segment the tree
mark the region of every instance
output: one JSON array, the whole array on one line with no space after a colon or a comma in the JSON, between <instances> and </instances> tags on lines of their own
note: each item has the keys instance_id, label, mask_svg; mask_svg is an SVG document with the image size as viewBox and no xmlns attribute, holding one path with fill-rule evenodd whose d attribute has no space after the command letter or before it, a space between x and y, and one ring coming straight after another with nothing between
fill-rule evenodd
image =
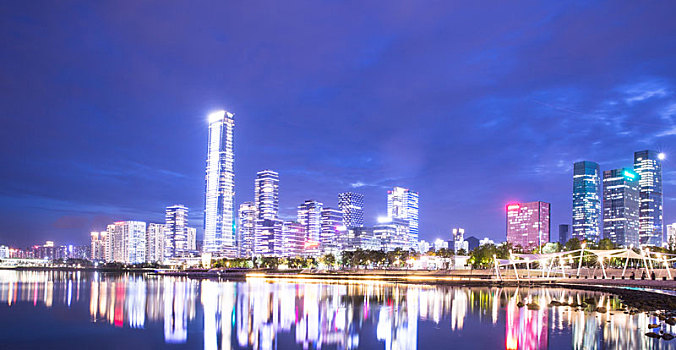
<instances>
[{"instance_id":1,"label":"tree","mask_svg":"<svg viewBox=\"0 0 676 350\"><path fill-rule=\"evenodd\" d=\"M497 249L495 245L491 244L485 244L474 249L470 254L470 258L467 262L474 268L490 268L493 264L493 256L497 254Z\"/></svg>"},{"instance_id":2,"label":"tree","mask_svg":"<svg viewBox=\"0 0 676 350\"><path fill-rule=\"evenodd\" d=\"M568 240L565 245L564 248L565 251L572 251L577 250L581 248L581 243L577 238L573 238L569 240Z\"/></svg>"},{"instance_id":3,"label":"tree","mask_svg":"<svg viewBox=\"0 0 676 350\"><path fill-rule=\"evenodd\" d=\"M352 267L354 266L352 262L354 258L354 252L352 251L342 251L341 254L341 258L340 263L343 268L347 268Z\"/></svg>"},{"instance_id":4,"label":"tree","mask_svg":"<svg viewBox=\"0 0 676 350\"><path fill-rule=\"evenodd\" d=\"M605 239L601 239L598 244L598 249L603 250L611 250L616 248L615 244L609 239L607 238L603 238Z\"/></svg>"},{"instance_id":5,"label":"tree","mask_svg":"<svg viewBox=\"0 0 676 350\"><path fill-rule=\"evenodd\" d=\"M336 259L334 255L332 254L326 254L320 258L320 262L325 265L331 267L336 263Z\"/></svg>"},{"instance_id":6,"label":"tree","mask_svg":"<svg viewBox=\"0 0 676 350\"><path fill-rule=\"evenodd\" d=\"M435 255L444 258L449 258L453 257L454 254L453 251L446 248L441 248L435 252Z\"/></svg>"},{"instance_id":7,"label":"tree","mask_svg":"<svg viewBox=\"0 0 676 350\"><path fill-rule=\"evenodd\" d=\"M496 247L496 254L498 259L509 259L510 257L510 253L513 249L513 245L509 242L505 242Z\"/></svg>"}]
</instances>

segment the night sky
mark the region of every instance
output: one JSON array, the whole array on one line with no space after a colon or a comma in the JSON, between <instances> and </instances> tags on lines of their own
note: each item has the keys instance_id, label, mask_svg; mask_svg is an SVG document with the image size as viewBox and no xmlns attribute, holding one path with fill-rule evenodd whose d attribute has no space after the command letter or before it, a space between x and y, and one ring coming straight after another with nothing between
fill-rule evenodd
<instances>
[{"instance_id":1,"label":"night sky","mask_svg":"<svg viewBox=\"0 0 676 350\"><path fill-rule=\"evenodd\" d=\"M504 241L506 202L544 200L552 203L552 239L558 239L557 224L571 222L572 163L579 160L599 161L602 170L632 165L634 151L651 148L668 153L664 163L665 223L676 222L676 2L619 1L572 4L555 1L476 3L395 1L377 2L311 1L228 2L158 1L4 1L0 3L0 243L18 246L53 240L58 244L85 244L91 230L101 230L113 220L134 219L162 223L166 205L181 203L191 208L190 220L201 240L208 113L221 108L235 113L236 204L253 199L254 173L267 168L280 172L280 215L293 219L297 204L313 198L337 207L337 192L352 191L365 193L367 225L386 212L386 190L397 184L420 192L420 230L422 239L449 238L451 227L465 227L467 234Z\"/></svg>"}]
</instances>

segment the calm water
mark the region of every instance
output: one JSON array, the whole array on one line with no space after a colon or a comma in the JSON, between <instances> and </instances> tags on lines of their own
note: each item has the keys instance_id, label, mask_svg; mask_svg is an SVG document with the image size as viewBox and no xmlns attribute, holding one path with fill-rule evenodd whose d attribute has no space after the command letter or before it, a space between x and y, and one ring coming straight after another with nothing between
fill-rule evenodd
<instances>
[{"instance_id":1,"label":"calm water","mask_svg":"<svg viewBox=\"0 0 676 350\"><path fill-rule=\"evenodd\" d=\"M101 349L187 348L202 349L441 349L449 348L524 349L648 349L676 348L676 341L654 340L644 336L649 324L658 322L655 317L639 314L630 316L619 311L604 313L573 311L566 307L550 308L545 306L552 300L568 301L592 299L611 310L621 305L614 296L602 293L545 288L471 288L396 284L373 282L353 284L276 281L255 279L244 282L222 282L131 274L13 271L0 271L0 348ZM516 307L518 300L534 301L543 306L538 312ZM665 331L676 333L676 327L668 327Z\"/></svg>"}]
</instances>

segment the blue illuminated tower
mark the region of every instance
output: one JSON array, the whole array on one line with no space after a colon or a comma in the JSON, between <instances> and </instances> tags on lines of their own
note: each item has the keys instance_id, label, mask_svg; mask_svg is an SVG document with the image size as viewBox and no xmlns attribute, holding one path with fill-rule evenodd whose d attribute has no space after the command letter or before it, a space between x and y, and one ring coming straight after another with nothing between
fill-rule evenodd
<instances>
[{"instance_id":1,"label":"blue illuminated tower","mask_svg":"<svg viewBox=\"0 0 676 350\"><path fill-rule=\"evenodd\" d=\"M608 238L615 244L622 247L639 247L639 185L640 175L629 168L621 168L619 169L608 170L603 172L603 206L604 238Z\"/></svg>"},{"instance_id":2,"label":"blue illuminated tower","mask_svg":"<svg viewBox=\"0 0 676 350\"><path fill-rule=\"evenodd\" d=\"M597 243L600 237L600 220L601 210L600 189L601 183L599 166L597 163L588 161L574 162L573 181L573 197L572 216L573 220L572 231L572 238Z\"/></svg>"},{"instance_id":3,"label":"blue illuminated tower","mask_svg":"<svg viewBox=\"0 0 676 350\"><path fill-rule=\"evenodd\" d=\"M660 246L662 245L664 231L663 220L663 204L661 155L657 151L649 150L639 151L634 153L634 171L640 175L639 186L640 193L639 216L640 225L639 230L639 237L641 245Z\"/></svg>"}]
</instances>

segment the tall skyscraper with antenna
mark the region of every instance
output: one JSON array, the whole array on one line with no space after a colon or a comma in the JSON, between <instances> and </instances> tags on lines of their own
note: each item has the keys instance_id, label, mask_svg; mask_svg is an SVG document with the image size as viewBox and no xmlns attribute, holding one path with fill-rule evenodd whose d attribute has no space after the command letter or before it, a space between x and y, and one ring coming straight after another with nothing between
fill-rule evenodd
<instances>
[{"instance_id":1,"label":"tall skyscraper with antenna","mask_svg":"<svg viewBox=\"0 0 676 350\"><path fill-rule=\"evenodd\" d=\"M203 251L219 256L235 257L237 253L236 244L234 201L234 154L233 145L234 115L226 111L218 111L208 115L209 128L208 149L206 165L205 188L204 237Z\"/></svg>"}]
</instances>

